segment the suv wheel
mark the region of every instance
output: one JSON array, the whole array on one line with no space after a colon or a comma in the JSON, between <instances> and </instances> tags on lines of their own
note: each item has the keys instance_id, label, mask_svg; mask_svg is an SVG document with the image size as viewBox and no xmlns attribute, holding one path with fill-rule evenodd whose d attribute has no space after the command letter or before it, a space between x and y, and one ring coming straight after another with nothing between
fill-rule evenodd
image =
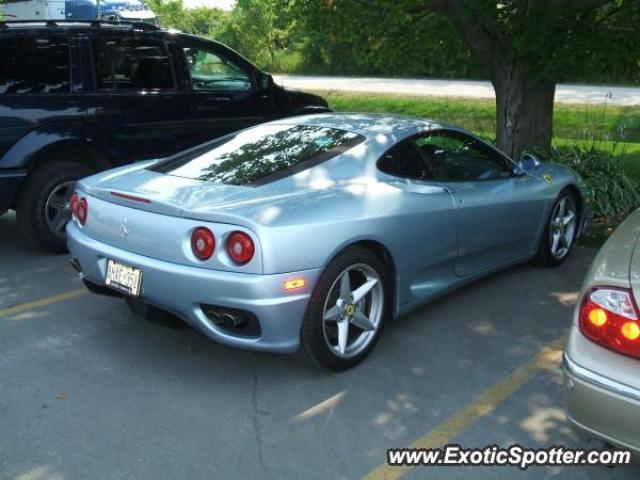
<instances>
[{"instance_id":1,"label":"suv wheel","mask_svg":"<svg viewBox=\"0 0 640 480\"><path fill-rule=\"evenodd\" d=\"M65 227L71 216L69 201L72 194L77 180L92 173L91 169L87 166L72 162L61 161L46 165L36 170L29 175L22 188L17 203L16 212L19 229L24 237L34 245L54 253L64 253L66 249Z\"/></svg>"}]
</instances>

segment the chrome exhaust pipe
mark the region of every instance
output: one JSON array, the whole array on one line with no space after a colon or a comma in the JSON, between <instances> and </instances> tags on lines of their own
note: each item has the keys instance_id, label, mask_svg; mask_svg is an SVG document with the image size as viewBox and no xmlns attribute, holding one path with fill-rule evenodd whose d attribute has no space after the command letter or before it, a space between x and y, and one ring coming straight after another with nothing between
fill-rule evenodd
<instances>
[{"instance_id":1,"label":"chrome exhaust pipe","mask_svg":"<svg viewBox=\"0 0 640 480\"><path fill-rule=\"evenodd\" d=\"M217 328L240 335L248 337L259 337L261 334L260 324L256 316L250 312L237 309L222 307L214 305L210 305L202 304L201 307L203 312L207 317Z\"/></svg>"},{"instance_id":2,"label":"chrome exhaust pipe","mask_svg":"<svg viewBox=\"0 0 640 480\"><path fill-rule=\"evenodd\" d=\"M220 316L220 322L223 323L227 324L236 328L242 325L242 321L232 314L227 312L223 312Z\"/></svg>"}]
</instances>

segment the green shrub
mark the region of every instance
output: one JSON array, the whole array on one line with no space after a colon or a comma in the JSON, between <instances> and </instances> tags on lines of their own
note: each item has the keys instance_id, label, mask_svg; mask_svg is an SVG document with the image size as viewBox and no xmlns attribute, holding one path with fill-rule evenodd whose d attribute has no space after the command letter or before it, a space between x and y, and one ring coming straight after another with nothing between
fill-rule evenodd
<instances>
[{"instance_id":1,"label":"green shrub","mask_svg":"<svg viewBox=\"0 0 640 480\"><path fill-rule=\"evenodd\" d=\"M561 147L551 150L549 161L567 165L579 173L592 192L591 207L595 217L608 222L614 221L640 206L640 185L626 174L623 164L609 153L597 149L593 146L586 148L576 145L565 147Z\"/></svg>"}]
</instances>

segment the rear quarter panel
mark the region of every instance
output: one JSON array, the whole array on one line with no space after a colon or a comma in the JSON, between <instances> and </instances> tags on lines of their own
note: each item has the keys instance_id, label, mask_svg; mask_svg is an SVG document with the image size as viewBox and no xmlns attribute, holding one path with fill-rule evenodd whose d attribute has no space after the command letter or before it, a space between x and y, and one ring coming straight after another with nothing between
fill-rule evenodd
<instances>
[{"instance_id":1,"label":"rear quarter panel","mask_svg":"<svg viewBox=\"0 0 640 480\"><path fill-rule=\"evenodd\" d=\"M365 240L378 242L386 248L392 256L398 276L403 276L450 258L455 255L456 247L455 227L451 213L452 201L443 189L437 186L412 189L409 183L373 183L367 184L357 184L308 192L299 198L285 197L280 200L272 200L269 205L250 207L244 213L255 220L258 237L262 244L264 268L265 273L276 273L322 267L343 249L353 243Z\"/></svg>"}]
</instances>

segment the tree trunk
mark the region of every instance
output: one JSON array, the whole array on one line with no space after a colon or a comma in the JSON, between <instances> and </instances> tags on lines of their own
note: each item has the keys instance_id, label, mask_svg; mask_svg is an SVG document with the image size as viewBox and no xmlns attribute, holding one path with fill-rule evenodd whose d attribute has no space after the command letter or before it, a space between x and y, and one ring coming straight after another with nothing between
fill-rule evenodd
<instances>
[{"instance_id":1,"label":"tree trunk","mask_svg":"<svg viewBox=\"0 0 640 480\"><path fill-rule=\"evenodd\" d=\"M551 146L554 100L556 83L548 80L535 80L524 74L516 66L509 69L503 69L495 75L492 81L496 95L496 115L497 147L516 161L523 151L538 148L548 152Z\"/></svg>"}]
</instances>

